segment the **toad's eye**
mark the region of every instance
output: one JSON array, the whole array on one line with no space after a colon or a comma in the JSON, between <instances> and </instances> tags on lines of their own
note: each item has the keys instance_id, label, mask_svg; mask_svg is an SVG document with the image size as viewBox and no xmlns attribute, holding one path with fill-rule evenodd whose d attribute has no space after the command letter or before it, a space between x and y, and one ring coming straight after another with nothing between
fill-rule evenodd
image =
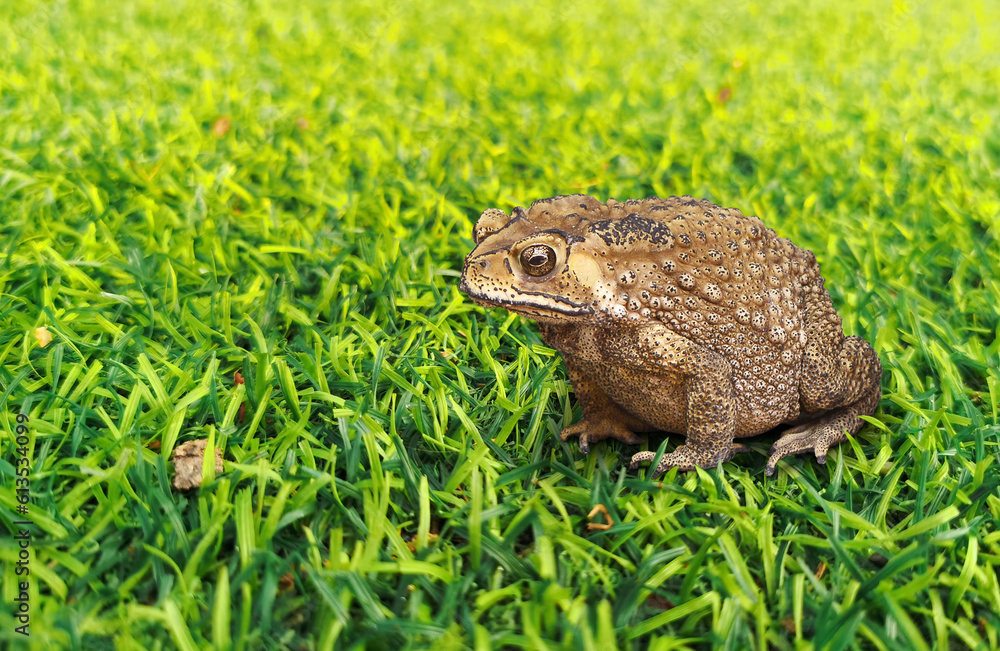
<instances>
[{"instance_id":1,"label":"toad's eye","mask_svg":"<svg viewBox=\"0 0 1000 651\"><path fill-rule=\"evenodd\" d=\"M553 269L555 265L556 257L554 250L549 246L541 244L535 244L527 247L520 253L519 260L522 270L528 274L536 277L545 275Z\"/></svg>"}]
</instances>

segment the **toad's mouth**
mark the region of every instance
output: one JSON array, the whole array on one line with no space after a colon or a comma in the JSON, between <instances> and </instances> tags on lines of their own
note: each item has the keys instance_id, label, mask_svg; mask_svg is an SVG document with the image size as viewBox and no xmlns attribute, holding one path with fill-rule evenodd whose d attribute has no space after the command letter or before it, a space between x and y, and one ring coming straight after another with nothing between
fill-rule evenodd
<instances>
[{"instance_id":1,"label":"toad's mouth","mask_svg":"<svg viewBox=\"0 0 1000 651\"><path fill-rule=\"evenodd\" d=\"M459 285L459 290L468 295L473 302L484 307L501 307L513 312L533 318L549 318L555 315L570 316L582 316L594 314L594 307L588 304L575 302L562 297L542 292L533 292L512 288L516 292L528 298L519 299L506 296L501 300L492 297L472 289L463 276Z\"/></svg>"}]
</instances>

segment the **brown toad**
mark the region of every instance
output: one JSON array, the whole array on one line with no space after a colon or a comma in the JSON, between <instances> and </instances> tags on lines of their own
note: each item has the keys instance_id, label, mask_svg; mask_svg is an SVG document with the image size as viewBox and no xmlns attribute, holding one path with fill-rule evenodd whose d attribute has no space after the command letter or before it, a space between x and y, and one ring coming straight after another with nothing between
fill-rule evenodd
<instances>
[{"instance_id":1,"label":"brown toad","mask_svg":"<svg viewBox=\"0 0 1000 651\"><path fill-rule=\"evenodd\" d=\"M602 202L582 194L538 200L526 211L518 206L509 217L498 209L485 210L474 228L475 248L466 258L460 286L478 305L499 306L537 320L542 339L563 353L569 379L583 407L584 420L561 431L562 440L578 435L580 448L587 453L591 443L611 436L632 445L643 441L634 432L665 431L684 434L687 442L661 458L655 473L671 468L713 467L748 449L733 440L756 435L782 424L795 424L772 447L765 472L770 476L781 457L812 450L822 464L829 448L863 426L859 416L873 414L880 398L881 365L873 348L858 336L845 337L813 253L779 237L758 218L689 197ZM631 467L655 457L650 451L634 454Z\"/></svg>"}]
</instances>

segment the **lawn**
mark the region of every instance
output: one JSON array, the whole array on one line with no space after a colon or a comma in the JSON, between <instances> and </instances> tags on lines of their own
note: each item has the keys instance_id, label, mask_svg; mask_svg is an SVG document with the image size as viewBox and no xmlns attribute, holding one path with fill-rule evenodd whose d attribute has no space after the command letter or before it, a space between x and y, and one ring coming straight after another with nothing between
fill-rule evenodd
<instances>
[{"instance_id":1,"label":"lawn","mask_svg":"<svg viewBox=\"0 0 1000 651\"><path fill-rule=\"evenodd\" d=\"M1000 639L1000 5L992 2L643 2L283 3L0 0L0 557L0 646L40 649L918 649L997 649ZM581 416L561 359L527 319L474 306L456 287L479 212L575 191L605 199L689 194L742 209L816 254L847 332L872 341L885 368L880 409L857 436L831 451L825 467L806 456L785 459L772 479L763 472L772 433L717 470L650 476L626 467L637 446L601 442L588 457L556 435ZM223 453L224 469L190 492L173 489L173 449L197 438ZM19 504L15 469L29 467L30 502ZM20 603L29 604L30 638L15 632ZM683 437L650 435L648 449L673 449ZM22 530L30 532L27 564L18 561Z\"/></svg>"}]
</instances>

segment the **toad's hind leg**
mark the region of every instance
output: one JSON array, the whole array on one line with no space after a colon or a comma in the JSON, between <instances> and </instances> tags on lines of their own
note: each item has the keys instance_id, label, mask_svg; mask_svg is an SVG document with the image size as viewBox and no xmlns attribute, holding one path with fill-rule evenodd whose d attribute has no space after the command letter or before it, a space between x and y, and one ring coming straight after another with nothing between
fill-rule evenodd
<instances>
[{"instance_id":1,"label":"toad's hind leg","mask_svg":"<svg viewBox=\"0 0 1000 651\"><path fill-rule=\"evenodd\" d=\"M789 429L772 446L766 468L766 475L773 475L778 461L785 456L813 451L819 463L825 463L827 451L830 447L847 439L847 433L855 434L865 422L859 416L873 414L880 400L882 368L875 351L866 341L857 336L845 337L835 355L826 354L820 345L807 344L800 393L803 413L818 412L816 418Z\"/></svg>"}]
</instances>

